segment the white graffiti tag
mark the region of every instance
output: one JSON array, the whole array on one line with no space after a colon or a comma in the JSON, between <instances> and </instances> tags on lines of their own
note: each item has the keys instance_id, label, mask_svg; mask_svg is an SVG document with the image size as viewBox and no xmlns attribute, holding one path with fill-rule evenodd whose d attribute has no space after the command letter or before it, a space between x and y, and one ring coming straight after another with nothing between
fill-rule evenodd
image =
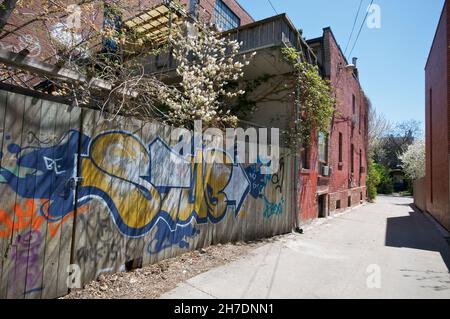
<instances>
[{"instance_id":1,"label":"white graffiti tag","mask_svg":"<svg viewBox=\"0 0 450 319\"><path fill-rule=\"evenodd\" d=\"M18 44L13 44L0 41L0 45L1 49L18 53L26 49L29 51L28 57L36 58L40 55L42 51L40 42L38 38L30 34L24 34L26 35L21 35L17 37Z\"/></svg>"}]
</instances>

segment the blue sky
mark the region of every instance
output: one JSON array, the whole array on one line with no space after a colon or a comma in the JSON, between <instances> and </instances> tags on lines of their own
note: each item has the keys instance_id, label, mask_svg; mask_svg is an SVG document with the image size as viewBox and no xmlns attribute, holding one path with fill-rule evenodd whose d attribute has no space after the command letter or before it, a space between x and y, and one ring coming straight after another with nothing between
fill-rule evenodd
<instances>
[{"instance_id":1,"label":"blue sky","mask_svg":"<svg viewBox=\"0 0 450 319\"><path fill-rule=\"evenodd\" d=\"M375 0L373 4L378 4L381 9L381 29L369 29L365 24L352 56L359 57L358 64L362 86L378 112L382 113L393 122L414 119L424 122L424 69L443 5L445 0ZM278 13L287 13L297 28L304 30L304 37L311 38L321 36L323 27L330 26L342 48L346 46L360 0L271 0ZM267 0L240 0L240 2L256 20L275 15L274 11ZM354 37L354 39L371 0L364 0Z\"/></svg>"}]
</instances>

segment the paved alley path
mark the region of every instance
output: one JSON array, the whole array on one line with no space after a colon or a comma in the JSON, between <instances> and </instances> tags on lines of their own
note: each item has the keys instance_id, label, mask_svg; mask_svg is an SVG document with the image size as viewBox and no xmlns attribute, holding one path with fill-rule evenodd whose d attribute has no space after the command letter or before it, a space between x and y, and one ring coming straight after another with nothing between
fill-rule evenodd
<instances>
[{"instance_id":1,"label":"paved alley path","mask_svg":"<svg viewBox=\"0 0 450 319\"><path fill-rule=\"evenodd\" d=\"M325 221L306 230L304 235L291 234L259 248L244 258L235 262L212 270L189 280L162 297L186 299L193 298L223 298L227 299L252 298L450 298L450 247L442 234L428 216L414 212L410 205L413 199L393 197L380 197L375 204L370 204L334 218Z\"/></svg>"}]
</instances>

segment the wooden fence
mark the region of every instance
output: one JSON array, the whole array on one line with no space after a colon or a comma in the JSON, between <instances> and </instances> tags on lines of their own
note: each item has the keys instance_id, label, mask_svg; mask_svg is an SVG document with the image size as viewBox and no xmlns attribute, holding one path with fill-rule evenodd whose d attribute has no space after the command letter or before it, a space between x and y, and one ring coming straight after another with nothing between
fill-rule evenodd
<instances>
[{"instance_id":1,"label":"wooden fence","mask_svg":"<svg viewBox=\"0 0 450 319\"><path fill-rule=\"evenodd\" d=\"M250 165L210 163L194 163L191 155L176 153L173 148L180 142L171 140L172 128L156 123L146 123L130 118L118 118L114 121L105 120L99 111L77 108L33 96L0 90L0 298L53 298L65 295L70 289L82 286L101 274L123 271L128 263L147 265L213 244L252 240L290 232L295 222L292 187L293 163L285 150L281 151L280 170L274 175L262 175L260 165ZM223 158L230 155L219 149L204 149L205 156Z\"/></svg>"}]
</instances>

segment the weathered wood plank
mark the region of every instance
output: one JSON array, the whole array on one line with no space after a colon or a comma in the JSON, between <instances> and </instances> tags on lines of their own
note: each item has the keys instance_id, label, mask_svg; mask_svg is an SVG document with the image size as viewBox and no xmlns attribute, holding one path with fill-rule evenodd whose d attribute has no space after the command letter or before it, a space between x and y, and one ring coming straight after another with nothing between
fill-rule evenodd
<instances>
[{"instance_id":1,"label":"weathered wood plank","mask_svg":"<svg viewBox=\"0 0 450 319\"><path fill-rule=\"evenodd\" d=\"M73 211L72 204L74 204L64 200L70 196L69 180L71 173L63 170L70 170L65 167L74 163L74 154L68 158L65 157L72 153L70 147L66 142L65 138L70 138L67 134L70 128L70 113L65 105L53 103L49 109L48 114L43 114L43 118L47 116L54 119L54 127L52 139L53 152L51 159L53 161L55 175L52 174L52 180L50 188L50 193L53 198L49 205L60 204L60 208L62 212L56 213L64 216L52 216L49 210L49 219L47 223L47 230L45 235L46 241L46 246L44 260L44 272L43 277L44 289L41 297L45 299L58 297L58 281L59 259L61 247L61 227L67 217ZM65 210L69 211L66 215Z\"/></svg>"},{"instance_id":2,"label":"weathered wood plank","mask_svg":"<svg viewBox=\"0 0 450 319\"><path fill-rule=\"evenodd\" d=\"M79 239L84 243L76 248L76 253L82 267L83 283L87 283L95 279L102 273L112 272L116 267L116 262L117 258L121 252L121 246L120 237L112 220L110 210L106 204L107 196L111 198L119 196L117 192L121 185L117 179L115 182L111 176L114 176L114 167L110 167L111 157L115 151L114 146L108 149L107 140L103 139L101 134L112 131L117 128L117 124L105 120L98 111L87 110L83 119L83 133L90 137L91 142L87 151L87 155L83 157L81 165L81 174L82 180L80 188L84 188L95 187L85 196L88 196L89 209L86 214L78 214L80 225L77 229L81 231ZM102 186L104 193L94 193L97 184ZM98 168L103 168L109 170L108 174ZM96 138L100 136L100 140Z\"/></svg>"},{"instance_id":3,"label":"weathered wood plank","mask_svg":"<svg viewBox=\"0 0 450 319\"><path fill-rule=\"evenodd\" d=\"M69 288L67 284L68 274L68 268L71 263L71 255L72 243L76 205L73 204L76 202L76 194L75 181L71 178L75 178L78 176L79 148L80 139L71 139L69 134L69 143L68 143L65 151L66 155L64 160L70 162L74 163L72 169L65 172L65 178L67 182L67 186L65 188L66 195L71 193L73 200L64 202L64 209L68 211L68 207L73 209L62 222L59 226L60 236L60 244L57 277L57 285L56 296L62 296L66 294ZM65 111L69 113L70 119L68 130L70 132L79 133L81 117L81 108L69 108ZM83 206L79 212L83 213Z\"/></svg>"},{"instance_id":4,"label":"weathered wood plank","mask_svg":"<svg viewBox=\"0 0 450 319\"><path fill-rule=\"evenodd\" d=\"M149 265L154 264L158 262L158 252L154 250L157 248L159 244L157 235L162 231L158 230L158 225L155 225L143 238L144 245L143 250L143 265ZM156 139L160 134L163 126L155 122L151 122L146 124L142 129L142 138L145 142L148 145ZM164 198L158 198L161 202L160 206L162 207L164 204ZM150 165L152 160L156 160L154 158L150 158L148 165ZM150 212L146 212L146 218L148 218ZM141 163L142 165L146 165L145 163ZM150 166L149 169L150 172Z\"/></svg>"},{"instance_id":5,"label":"weathered wood plank","mask_svg":"<svg viewBox=\"0 0 450 319\"><path fill-rule=\"evenodd\" d=\"M2 280L0 288L0 295L4 298L19 298L23 299L23 291L20 291L21 285L16 286L15 281L21 274L14 271L17 270L16 263L20 256L17 252L17 237L15 229L20 227L23 221L16 213L21 207L16 206L19 185L17 177L20 170L17 161L16 153L19 149L12 145L22 145L22 139L23 119L25 107L25 97L22 95L11 93L8 96L5 123L5 135L3 148L2 171L2 176L8 186L3 191L1 201L2 205L5 209L3 222L9 221L5 225L7 229L4 235L7 244L4 262ZM23 260L21 257L19 262Z\"/></svg>"},{"instance_id":6,"label":"weathered wood plank","mask_svg":"<svg viewBox=\"0 0 450 319\"><path fill-rule=\"evenodd\" d=\"M0 202L0 212L2 219L0 223L1 228L0 243L0 283L2 282L2 278L4 259L7 242L3 235L3 231L5 230L5 223L3 219L6 214L5 208L3 202ZM7 106L7 98L8 94L6 91L0 90L0 150L3 150L4 139L5 121L5 114ZM0 194L4 193L3 191L7 186L0 182ZM0 170L2 163L3 154L0 158ZM1 291L0 292L0 298L2 298ZM0 195L0 201L3 197Z\"/></svg>"},{"instance_id":7,"label":"weathered wood plank","mask_svg":"<svg viewBox=\"0 0 450 319\"><path fill-rule=\"evenodd\" d=\"M86 202L83 206L77 204L74 227L75 229L73 248L73 263L79 267L79 276L82 286L91 280L95 279L96 268L96 251L94 245L90 239L95 233L95 222L98 204L88 200L93 195L90 189L88 192L81 189L85 186L83 179L77 186L77 203ZM81 117L82 119L82 134L90 137L94 134L95 128L100 119L100 114L94 110L88 109L82 109ZM81 144L81 150L86 151L81 154L78 163L78 177L82 178L84 160L84 155L87 155L90 143L90 139L86 139ZM94 225L91 229L91 221Z\"/></svg>"},{"instance_id":8,"label":"weathered wood plank","mask_svg":"<svg viewBox=\"0 0 450 319\"><path fill-rule=\"evenodd\" d=\"M22 207L26 207L31 203L30 216L28 225L20 231L18 242L17 251L23 258L23 265L16 263L16 267L20 267L16 273L22 272L23 278L18 277L15 285L20 285L19 281L23 281L23 286L24 298L28 299L39 298L42 287L42 265L38 264L39 256L39 247L43 245L40 227L43 219L39 214L40 200L38 197L39 193L38 189L39 185L39 181L33 170L38 167L39 163L42 159L36 151L40 146L35 134L39 132L42 106L42 101L28 96L25 99L24 127L23 132L22 151L19 157L24 159L21 164L21 170L26 170L23 175L29 175L26 179L26 186L28 195L25 199L19 194L17 201ZM27 156L26 160L21 156Z\"/></svg>"}]
</instances>

